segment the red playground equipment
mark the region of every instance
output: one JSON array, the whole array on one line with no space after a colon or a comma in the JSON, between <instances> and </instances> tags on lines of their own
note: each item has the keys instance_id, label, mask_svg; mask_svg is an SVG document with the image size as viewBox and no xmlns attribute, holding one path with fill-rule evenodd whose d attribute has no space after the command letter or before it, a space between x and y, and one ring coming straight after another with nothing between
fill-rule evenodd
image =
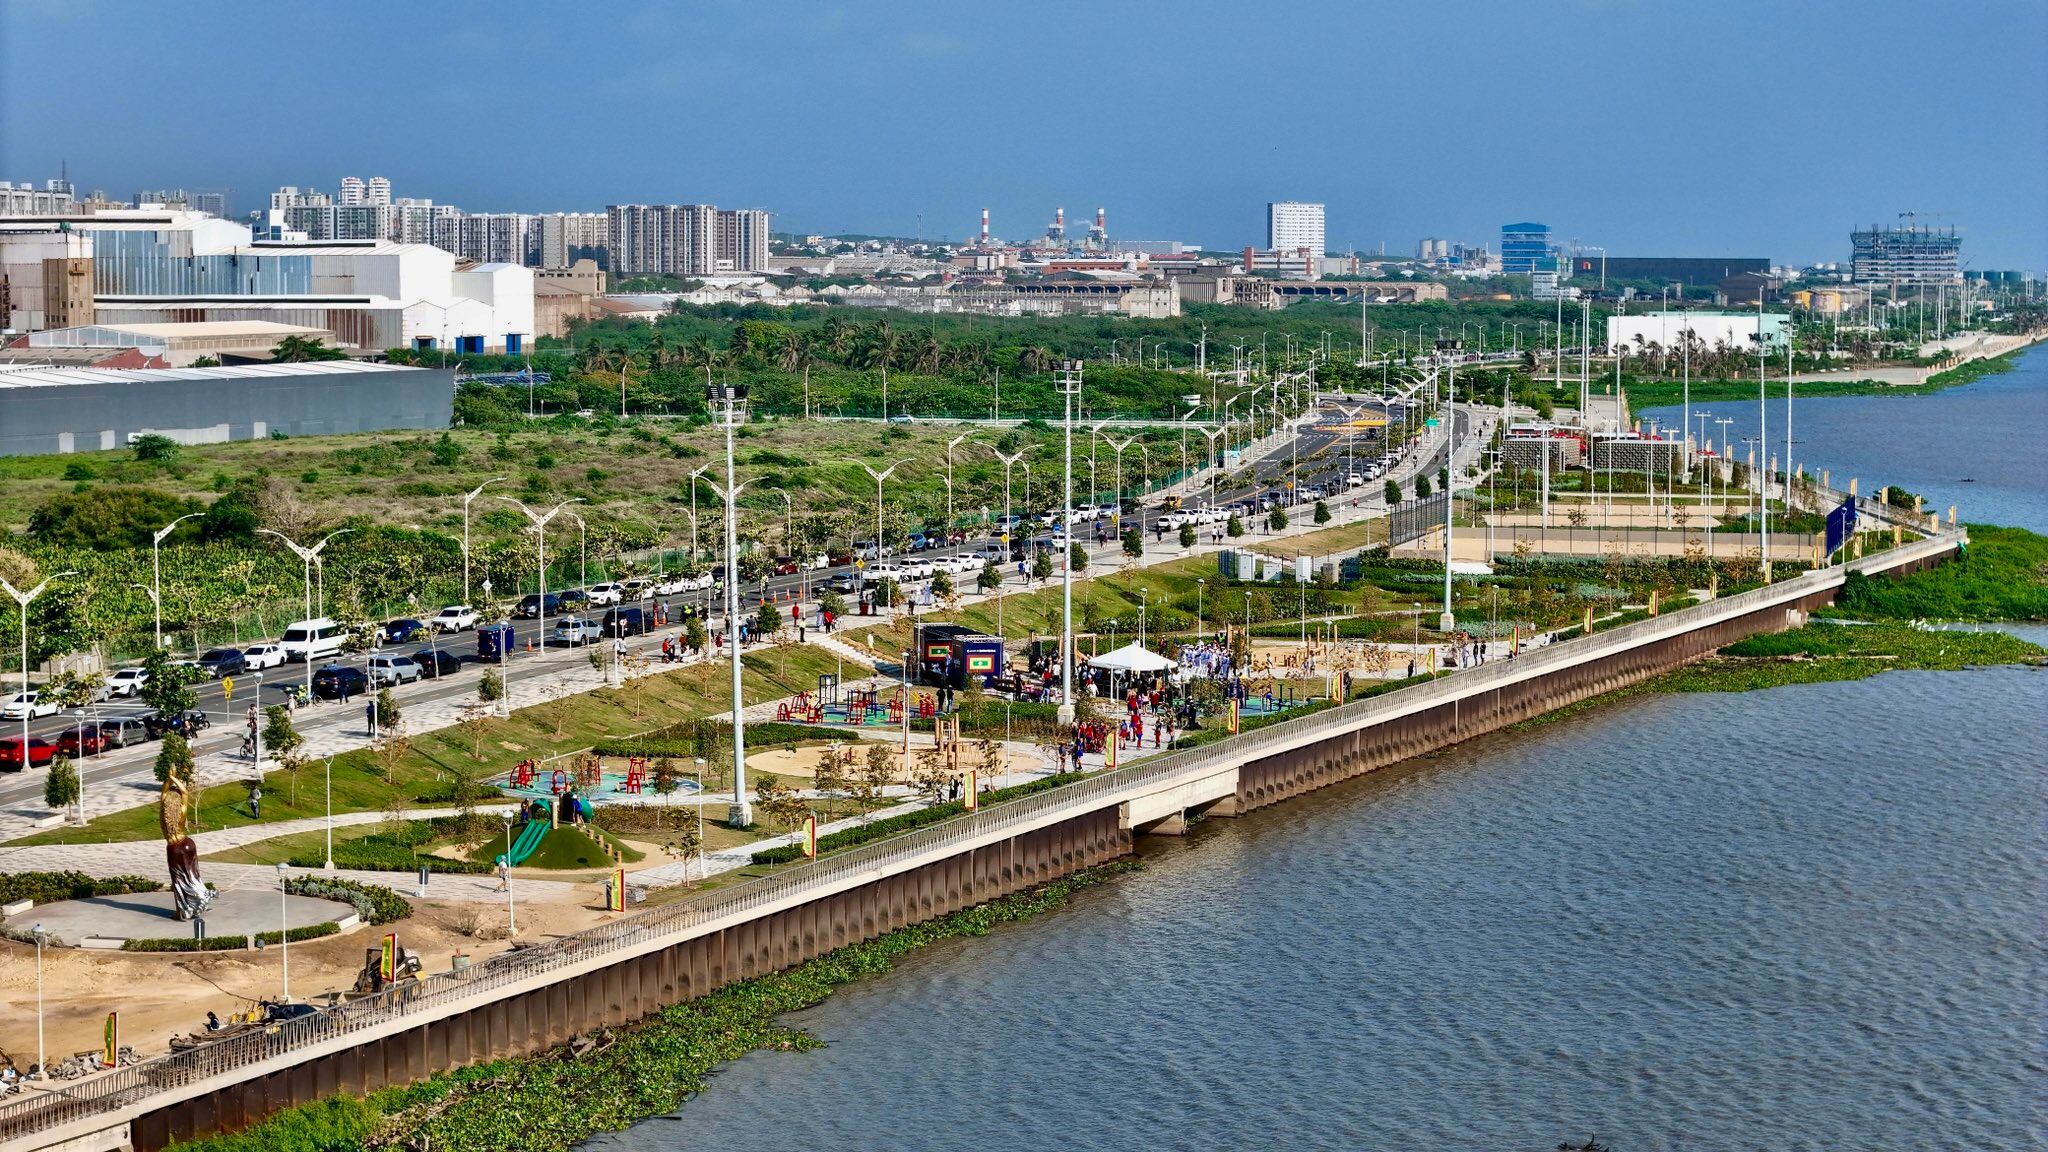
<instances>
[{"instance_id":1,"label":"red playground equipment","mask_svg":"<svg viewBox=\"0 0 2048 1152\"><path fill-rule=\"evenodd\" d=\"M639 756L629 758L629 764L622 791L633 794L641 793L646 784L647 774L647 758Z\"/></svg>"},{"instance_id":2,"label":"red playground equipment","mask_svg":"<svg viewBox=\"0 0 2048 1152\"><path fill-rule=\"evenodd\" d=\"M557 769L552 772L550 784L551 792L558 796L567 791L569 786L569 777L565 771Z\"/></svg>"},{"instance_id":3,"label":"red playground equipment","mask_svg":"<svg viewBox=\"0 0 2048 1152\"><path fill-rule=\"evenodd\" d=\"M527 759L516 764L510 773L510 783L512 787L519 788L531 787L536 769L535 760Z\"/></svg>"}]
</instances>

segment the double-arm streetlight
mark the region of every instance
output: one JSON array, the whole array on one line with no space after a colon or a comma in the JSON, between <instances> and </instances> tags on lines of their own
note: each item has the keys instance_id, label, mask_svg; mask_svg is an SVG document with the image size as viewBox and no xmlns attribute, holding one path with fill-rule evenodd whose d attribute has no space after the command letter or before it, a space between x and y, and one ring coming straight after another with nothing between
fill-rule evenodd
<instances>
[{"instance_id":1,"label":"double-arm streetlight","mask_svg":"<svg viewBox=\"0 0 2048 1152\"><path fill-rule=\"evenodd\" d=\"M331 533L309 548L301 545L280 532L270 529L258 528L259 533L272 535L283 541L302 561L304 569L304 620L311 621L314 617L312 607L313 566L329 542L341 535L351 533L352 529L339 529ZM305 655L306 673L306 697L310 702L312 698L313 676L313 645L309 642Z\"/></svg>"},{"instance_id":2,"label":"double-arm streetlight","mask_svg":"<svg viewBox=\"0 0 2048 1152\"><path fill-rule=\"evenodd\" d=\"M473 500L478 496L491 484L504 481L507 477L500 476L488 479L465 495L463 501L463 534L462 543L463 565L463 597L465 605L471 603L470 507Z\"/></svg>"},{"instance_id":3,"label":"double-arm streetlight","mask_svg":"<svg viewBox=\"0 0 2048 1152\"><path fill-rule=\"evenodd\" d=\"M1056 376L1057 386L1063 397L1064 418L1063 425L1064 455L1061 519L1067 544L1067 555L1062 558L1062 631L1061 664L1062 695L1056 714L1056 722L1063 727L1073 725L1076 717L1074 698L1074 645L1072 601L1073 579L1072 551L1075 545L1070 520L1072 505L1074 407L1080 396L1083 380L1083 362L1077 359L1063 362Z\"/></svg>"},{"instance_id":4,"label":"double-arm streetlight","mask_svg":"<svg viewBox=\"0 0 2048 1152\"><path fill-rule=\"evenodd\" d=\"M945 474L944 481L947 498L947 514L946 531L949 539L954 526L954 490L952 457L954 449L969 437L969 433L963 433L948 441L945 451Z\"/></svg>"},{"instance_id":5,"label":"double-arm streetlight","mask_svg":"<svg viewBox=\"0 0 2048 1152\"><path fill-rule=\"evenodd\" d=\"M155 626L155 645L159 650L163 648L160 598L161 594L160 550L162 542L184 521L204 514L195 512L179 517L166 526L154 532L152 540L152 582L150 594L154 610Z\"/></svg>"},{"instance_id":6,"label":"double-arm streetlight","mask_svg":"<svg viewBox=\"0 0 2048 1152\"><path fill-rule=\"evenodd\" d=\"M747 385L706 385L706 402L725 433L727 483L723 491L712 485L725 504L726 578L734 759L734 799L729 811L729 823L736 828L751 825L751 810L745 791L744 701L741 664L736 520L738 499L745 485L736 478L734 439L737 426L746 419Z\"/></svg>"},{"instance_id":7,"label":"double-arm streetlight","mask_svg":"<svg viewBox=\"0 0 2048 1152\"><path fill-rule=\"evenodd\" d=\"M17 603L20 617L21 690L25 698L29 690L29 665L27 639L29 606L55 579L76 575L73 571L67 570L50 576L24 594L4 579L0 579L0 589L4 589ZM20 767L28 768L30 758L29 735L29 720L35 710L24 702L23 707L21 755Z\"/></svg>"},{"instance_id":8,"label":"double-arm streetlight","mask_svg":"<svg viewBox=\"0 0 2048 1152\"><path fill-rule=\"evenodd\" d=\"M883 482L891 476L897 468L907 461L899 460L878 472L863 461L853 460L848 462L858 464L875 482L877 491L876 509L875 560L878 565L883 557L882 513L883 509Z\"/></svg>"},{"instance_id":9,"label":"double-arm streetlight","mask_svg":"<svg viewBox=\"0 0 2048 1152\"><path fill-rule=\"evenodd\" d=\"M538 650L544 654L547 636L546 629L547 620L546 605L547 585L545 551L545 529L547 524L571 504L582 502L580 498L571 498L561 502L544 513L538 513L516 498L499 496L498 499L514 504L526 516L537 536L538 592L537 596Z\"/></svg>"}]
</instances>

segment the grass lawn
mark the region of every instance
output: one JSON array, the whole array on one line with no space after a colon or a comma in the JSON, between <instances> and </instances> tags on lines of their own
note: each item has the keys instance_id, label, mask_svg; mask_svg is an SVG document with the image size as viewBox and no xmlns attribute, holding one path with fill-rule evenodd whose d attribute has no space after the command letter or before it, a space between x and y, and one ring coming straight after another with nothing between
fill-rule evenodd
<instances>
[{"instance_id":1,"label":"grass lawn","mask_svg":"<svg viewBox=\"0 0 2048 1152\"><path fill-rule=\"evenodd\" d=\"M332 761L333 811L385 811L395 799L410 807L451 804L448 791L457 773L479 779L506 771L520 759L582 750L598 742L729 710L724 667L698 666L633 679L625 687L600 689L517 710L510 719L493 718L422 734L384 752L354 751ZM838 658L813 647L785 645L755 651L743 658L743 690L750 705L816 687L818 675L839 670ZM274 821L322 816L324 761L307 764L294 773L279 769L264 777L264 820ZM22 840L18 844L81 843L155 839L161 835L154 804L98 817L83 827L53 829ZM258 824L248 812L246 787L238 782L201 790L192 831ZM847 668L848 675L866 675L866 669Z\"/></svg>"},{"instance_id":2,"label":"grass lawn","mask_svg":"<svg viewBox=\"0 0 2048 1152\"><path fill-rule=\"evenodd\" d=\"M1289 559L1299 556L1326 556L1386 542L1388 522L1384 517L1320 530L1295 537L1272 539L1259 544L1257 552Z\"/></svg>"},{"instance_id":3,"label":"grass lawn","mask_svg":"<svg viewBox=\"0 0 2048 1152\"><path fill-rule=\"evenodd\" d=\"M260 841L204 856L202 861L238 864L273 865L297 855L325 852L326 832L318 829ZM381 822L337 827L333 831L334 842L338 844L376 834L385 827Z\"/></svg>"}]
</instances>

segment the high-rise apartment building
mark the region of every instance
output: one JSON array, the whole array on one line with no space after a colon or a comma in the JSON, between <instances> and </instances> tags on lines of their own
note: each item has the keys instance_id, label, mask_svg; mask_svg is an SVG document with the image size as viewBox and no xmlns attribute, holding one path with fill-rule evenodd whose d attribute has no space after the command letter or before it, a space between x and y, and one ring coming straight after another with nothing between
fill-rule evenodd
<instances>
[{"instance_id":1,"label":"high-rise apartment building","mask_svg":"<svg viewBox=\"0 0 2048 1152\"><path fill-rule=\"evenodd\" d=\"M1881 228L1877 226L1852 232L1852 278L1855 283L1908 285L1957 283L1961 282L1960 237L1953 228L1939 229L1910 225L1906 227Z\"/></svg>"},{"instance_id":2,"label":"high-rise apartment building","mask_svg":"<svg viewBox=\"0 0 2048 1152\"><path fill-rule=\"evenodd\" d=\"M722 215L713 205L614 205L607 207L607 242L613 276L659 275L704 276L720 270L722 259L727 270L747 270L766 266L767 214L754 209L736 212L728 225L722 226Z\"/></svg>"},{"instance_id":3,"label":"high-rise apartment building","mask_svg":"<svg viewBox=\"0 0 2048 1152\"><path fill-rule=\"evenodd\" d=\"M362 205L365 201L365 184L361 178L353 176L346 176L340 181L338 203L345 206Z\"/></svg>"},{"instance_id":4,"label":"high-rise apartment building","mask_svg":"<svg viewBox=\"0 0 2048 1152\"><path fill-rule=\"evenodd\" d=\"M718 239L715 260L716 269L722 271L756 271L768 268L769 240L769 213L763 210L748 209L744 210L721 210L717 211Z\"/></svg>"},{"instance_id":5,"label":"high-rise apartment building","mask_svg":"<svg viewBox=\"0 0 2048 1152\"><path fill-rule=\"evenodd\" d=\"M580 259L593 259L605 265L608 240L609 219L606 213L551 213L536 217L537 249L536 267L552 269L567 269Z\"/></svg>"},{"instance_id":6,"label":"high-rise apartment building","mask_svg":"<svg viewBox=\"0 0 2048 1152\"><path fill-rule=\"evenodd\" d=\"M366 187L365 196L365 203L375 205L388 205L392 203L390 181L386 177L377 176L370 179Z\"/></svg>"},{"instance_id":7,"label":"high-rise apartment building","mask_svg":"<svg viewBox=\"0 0 2048 1152\"><path fill-rule=\"evenodd\" d=\"M1554 255L1551 249L1551 230L1547 224L1528 222L1505 224L1501 229L1501 271L1505 274L1532 274L1540 270L1556 270Z\"/></svg>"},{"instance_id":8,"label":"high-rise apartment building","mask_svg":"<svg viewBox=\"0 0 2048 1152\"><path fill-rule=\"evenodd\" d=\"M1306 251L1313 260L1320 261L1325 253L1325 206L1320 203L1290 202L1273 202L1269 204L1268 250L1282 252Z\"/></svg>"}]
</instances>

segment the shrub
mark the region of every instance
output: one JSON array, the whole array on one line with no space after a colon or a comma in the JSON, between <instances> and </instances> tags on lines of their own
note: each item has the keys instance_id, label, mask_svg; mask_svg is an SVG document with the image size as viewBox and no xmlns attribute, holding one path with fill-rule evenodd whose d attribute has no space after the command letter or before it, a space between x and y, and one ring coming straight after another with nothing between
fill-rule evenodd
<instances>
[{"instance_id":1,"label":"shrub","mask_svg":"<svg viewBox=\"0 0 2048 1152\"><path fill-rule=\"evenodd\" d=\"M248 937L243 935L195 938L130 939L123 942L121 950L135 952L192 952L238 950L247 947ZM341 930L335 921L291 929L282 936L286 942L297 942L336 934ZM256 940L265 946L280 943L280 933L274 930L257 934Z\"/></svg>"},{"instance_id":2,"label":"shrub","mask_svg":"<svg viewBox=\"0 0 2048 1152\"><path fill-rule=\"evenodd\" d=\"M363 884L343 879L317 876L296 876L286 880L286 890L293 894L344 901L355 907L360 918L367 924L380 925L408 917L412 910L410 903L391 889L376 885Z\"/></svg>"},{"instance_id":3,"label":"shrub","mask_svg":"<svg viewBox=\"0 0 2048 1152\"><path fill-rule=\"evenodd\" d=\"M160 890L162 885L154 880L128 875L105 878L96 878L79 872L63 871L59 872L34 872L0 873L0 904L26 899L42 904L65 900Z\"/></svg>"},{"instance_id":4,"label":"shrub","mask_svg":"<svg viewBox=\"0 0 2048 1152\"><path fill-rule=\"evenodd\" d=\"M59 755L51 761L45 783L44 797L45 805L52 809L66 809L79 798L79 778L75 767L67 756Z\"/></svg>"}]
</instances>

